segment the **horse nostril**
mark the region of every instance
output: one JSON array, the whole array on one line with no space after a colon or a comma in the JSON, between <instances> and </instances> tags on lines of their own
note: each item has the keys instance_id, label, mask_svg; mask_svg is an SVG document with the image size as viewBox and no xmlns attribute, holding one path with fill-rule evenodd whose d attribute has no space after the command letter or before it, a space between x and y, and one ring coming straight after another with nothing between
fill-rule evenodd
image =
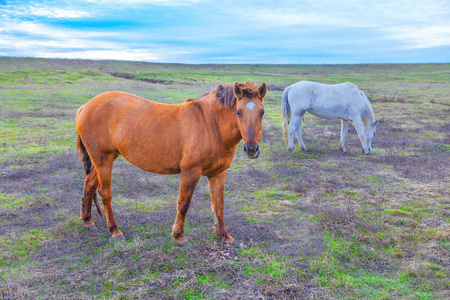
<instances>
[{"instance_id":1,"label":"horse nostril","mask_svg":"<svg viewBox=\"0 0 450 300\"><path fill-rule=\"evenodd\" d=\"M259 145L252 145L248 146L247 144L244 144L244 151L247 156L252 159L257 158L258 158L260 153L259 148L260 150Z\"/></svg>"}]
</instances>

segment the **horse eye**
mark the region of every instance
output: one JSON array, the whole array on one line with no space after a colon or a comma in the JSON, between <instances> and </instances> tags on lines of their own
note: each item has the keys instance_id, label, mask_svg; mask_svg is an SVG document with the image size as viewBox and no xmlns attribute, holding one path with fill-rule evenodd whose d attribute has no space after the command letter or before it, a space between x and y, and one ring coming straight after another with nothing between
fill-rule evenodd
<instances>
[{"instance_id":1,"label":"horse eye","mask_svg":"<svg viewBox=\"0 0 450 300\"><path fill-rule=\"evenodd\" d=\"M239 110L237 110L237 116L240 117L241 115L241 111Z\"/></svg>"},{"instance_id":2,"label":"horse eye","mask_svg":"<svg viewBox=\"0 0 450 300\"><path fill-rule=\"evenodd\" d=\"M262 111L261 112L261 117L264 116L265 112L264 110Z\"/></svg>"}]
</instances>

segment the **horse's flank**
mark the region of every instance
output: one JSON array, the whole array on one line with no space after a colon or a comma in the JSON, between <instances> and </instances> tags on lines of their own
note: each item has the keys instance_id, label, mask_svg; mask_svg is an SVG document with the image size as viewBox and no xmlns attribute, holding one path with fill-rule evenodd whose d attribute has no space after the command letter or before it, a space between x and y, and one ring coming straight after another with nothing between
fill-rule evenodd
<instances>
[{"instance_id":1,"label":"horse's flank","mask_svg":"<svg viewBox=\"0 0 450 300\"><path fill-rule=\"evenodd\" d=\"M187 101L180 104L167 104L150 101L140 97L122 92L106 92L95 97L81 108L77 117L77 129L81 134L85 130L84 126L97 127L97 131L81 136L88 149L98 143L107 151L112 152L116 151L137 167L149 172L161 174L178 174L181 170L197 166L203 168L203 175L210 175L210 172L220 172L230 166L236 146L230 148L222 143L237 144L241 137L238 131L233 130L236 124L219 120L236 118L229 108L222 105L214 93L207 94L196 100ZM225 137L223 141L219 143L215 137L227 132L234 133ZM227 159L215 160L211 156L221 157L225 155ZM183 152L183 149L196 149L196 151ZM216 163L201 165L206 161L213 161ZM90 110L89 114L82 114L83 110ZM138 136L129 131L137 131ZM232 86L227 89L232 92ZM102 123L101 127L96 125Z\"/></svg>"},{"instance_id":2,"label":"horse's flank","mask_svg":"<svg viewBox=\"0 0 450 300\"><path fill-rule=\"evenodd\" d=\"M301 101L296 101L298 105L302 106L307 111L319 117L327 119L342 119L350 122L354 117L355 112L354 109L357 109L360 115L370 119L368 121L373 122L374 119L373 110L368 100L362 92L353 84L348 82L334 85L326 85L313 82L304 81L292 85L289 94L291 98L298 97Z\"/></svg>"}]
</instances>

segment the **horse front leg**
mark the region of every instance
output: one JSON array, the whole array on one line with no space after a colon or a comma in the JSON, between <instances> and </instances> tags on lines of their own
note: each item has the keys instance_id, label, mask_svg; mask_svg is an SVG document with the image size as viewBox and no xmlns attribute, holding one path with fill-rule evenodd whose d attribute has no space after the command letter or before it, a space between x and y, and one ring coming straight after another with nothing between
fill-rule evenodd
<instances>
[{"instance_id":1,"label":"horse front leg","mask_svg":"<svg viewBox=\"0 0 450 300\"><path fill-rule=\"evenodd\" d=\"M341 124L340 141L340 150L343 152L347 152L348 149L347 148L345 145L346 137L347 137L349 124L350 122L345 120L341 120Z\"/></svg>"},{"instance_id":2,"label":"horse front leg","mask_svg":"<svg viewBox=\"0 0 450 300\"><path fill-rule=\"evenodd\" d=\"M355 118L357 119L353 120L353 126L354 126L356 130L358 135L361 142L362 153L367 155L371 153L367 144L366 136L362 122L360 118Z\"/></svg>"},{"instance_id":3,"label":"horse front leg","mask_svg":"<svg viewBox=\"0 0 450 300\"><path fill-rule=\"evenodd\" d=\"M180 186L177 209L177 215L172 230L172 234L176 241L178 246L186 246L190 245L187 239L184 235L184 223L187 211L188 211L192 196L196 186L201 176L201 169L196 169L194 170L190 170L186 172L182 172L181 177Z\"/></svg>"},{"instance_id":4,"label":"horse front leg","mask_svg":"<svg viewBox=\"0 0 450 300\"><path fill-rule=\"evenodd\" d=\"M209 186L212 204L212 210L214 211L216 219L216 228L217 238L224 243L229 244L235 240L226 232L224 221L224 187L226 175L226 170L219 174L219 175L208 177L209 182Z\"/></svg>"}]
</instances>

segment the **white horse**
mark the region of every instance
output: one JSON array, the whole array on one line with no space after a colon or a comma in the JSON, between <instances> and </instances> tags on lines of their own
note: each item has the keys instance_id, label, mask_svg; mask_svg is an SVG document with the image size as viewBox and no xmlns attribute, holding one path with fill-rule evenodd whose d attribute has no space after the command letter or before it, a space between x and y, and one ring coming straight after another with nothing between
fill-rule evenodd
<instances>
[{"instance_id":1,"label":"white horse","mask_svg":"<svg viewBox=\"0 0 450 300\"><path fill-rule=\"evenodd\" d=\"M301 125L303 116L306 111L318 117L326 119L341 119L341 128L340 149L346 153L345 141L347 134L350 121L355 128L361 141L362 150L364 154L370 154L372 141L379 121L375 119L372 106L363 92L358 90L357 86L351 83L345 83L333 85L328 85L305 81L301 81L287 87L284 91L282 97L282 118L285 140L288 145L290 151L295 152L294 141L294 134L296 133L300 147L304 151L308 151L302 138Z\"/></svg>"}]
</instances>

